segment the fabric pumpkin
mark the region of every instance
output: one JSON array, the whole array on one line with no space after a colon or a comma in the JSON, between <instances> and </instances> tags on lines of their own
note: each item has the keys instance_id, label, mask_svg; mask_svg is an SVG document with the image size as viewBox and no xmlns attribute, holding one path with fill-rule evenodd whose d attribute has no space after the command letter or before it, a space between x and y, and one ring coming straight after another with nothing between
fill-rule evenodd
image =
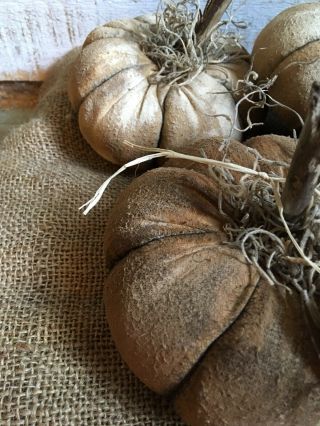
<instances>
[{"instance_id":1,"label":"fabric pumpkin","mask_svg":"<svg viewBox=\"0 0 320 426\"><path fill-rule=\"evenodd\" d=\"M174 392L177 411L188 425L197 426L206 424L216 426L227 424L240 426L291 425L316 425L320 418L320 370L315 351L305 327L300 300L296 294L284 297L277 288L272 287L260 278L256 270L247 263L240 250L225 244L226 238L223 227L226 219L218 209L219 188L208 174L208 167L181 160L169 160L164 167L146 173L138 178L124 191L109 218L105 238L106 258L112 268L105 285L105 299L107 318L116 345L129 368L151 389L160 393ZM257 149L261 155L272 160L288 161L294 152L295 142L289 138L271 135L250 140L248 146ZM228 151L229 160L251 168L256 156L238 141L232 141ZM200 144L209 158L223 159L216 139ZM264 171L281 173L280 167L267 164ZM224 205L224 213L232 216L232 209ZM235 179L240 179L241 175L233 172Z\"/></svg>"},{"instance_id":2,"label":"fabric pumpkin","mask_svg":"<svg viewBox=\"0 0 320 426\"><path fill-rule=\"evenodd\" d=\"M313 82L319 80L320 70L320 3L308 3L297 5L285 10L273 19L261 32L257 38L252 53L254 70L259 74L259 79L263 80L277 76L276 81L269 90L269 94L277 101L295 110L305 119L308 108L308 103L311 86ZM301 123L297 115L285 108L278 106L269 110L268 122L283 132L292 133L292 129L301 129Z\"/></svg>"},{"instance_id":3,"label":"fabric pumpkin","mask_svg":"<svg viewBox=\"0 0 320 426\"><path fill-rule=\"evenodd\" d=\"M235 101L230 91L248 70L249 64L245 59L229 59L220 64L211 65L208 57L208 63L196 78L184 85L156 82L155 76L159 70L158 66L148 57L141 45L156 22L156 17L151 16L112 22L97 28L88 36L76 61L69 82L69 97L74 109L78 114L80 130L87 141L101 156L116 164L122 164L142 155L143 151L130 148L123 144L125 140L141 146L166 148L177 150L184 146L191 145L200 139L221 135L227 137L231 134L237 138L241 137L238 131L233 131L232 123L237 129L240 125L238 118L233 122L235 115ZM246 53L240 48L235 52L228 52L229 58L235 58Z\"/></svg>"}]
</instances>

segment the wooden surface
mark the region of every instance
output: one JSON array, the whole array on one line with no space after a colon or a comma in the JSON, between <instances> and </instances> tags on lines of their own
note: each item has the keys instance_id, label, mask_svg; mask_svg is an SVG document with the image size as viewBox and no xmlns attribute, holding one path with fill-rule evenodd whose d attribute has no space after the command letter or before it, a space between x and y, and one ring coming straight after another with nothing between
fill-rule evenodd
<instances>
[{"instance_id":1,"label":"wooden surface","mask_svg":"<svg viewBox=\"0 0 320 426\"><path fill-rule=\"evenodd\" d=\"M35 107L38 99L39 91L41 84L40 82L28 82L6 81L4 82L0 82L0 110L16 109L27 109Z\"/></svg>"},{"instance_id":2,"label":"wooden surface","mask_svg":"<svg viewBox=\"0 0 320 426\"><path fill-rule=\"evenodd\" d=\"M13 128L30 119L33 115L33 111L37 103L39 94L40 86L40 82L0 82L0 142Z\"/></svg>"},{"instance_id":3,"label":"wooden surface","mask_svg":"<svg viewBox=\"0 0 320 426\"><path fill-rule=\"evenodd\" d=\"M55 60L73 47L81 44L89 32L96 26L110 20L129 17L154 12L159 0L18 0L1 0L0 15L0 80L42 80L46 74L46 70ZM234 0L230 11L236 20L245 20L248 24L248 28L244 33L245 45L250 49L254 38L263 26L274 16L282 10L292 5L306 2L299 0Z\"/></svg>"}]
</instances>

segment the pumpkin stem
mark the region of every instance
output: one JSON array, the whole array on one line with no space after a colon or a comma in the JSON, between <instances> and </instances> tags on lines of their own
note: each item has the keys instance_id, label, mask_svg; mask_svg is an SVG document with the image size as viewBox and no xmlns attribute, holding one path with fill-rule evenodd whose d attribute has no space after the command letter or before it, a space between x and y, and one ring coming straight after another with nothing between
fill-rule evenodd
<instances>
[{"instance_id":1,"label":"pumpkin stem","mask_svg":"<svg viewBox=\"0 0 320 426\"><path fill-rule=\"evenodd\" d=\"M310 204L316 187L319 183L320 171L320 82L315 82L312 87L308 114L297 145L289 170L282 196L282 201L284 209L284 214L290 217L296 217L302 214Z\"/></svg>"},{"instance_id":2,"label":"pumpkin stem","mask_svg":"<svg viewBox=\"0 0 320 426\"><path fill-rule=\"evenodd\" d=\"M202 16L198 24L196 29L198 44L201 45L210 38L212 33L216 28L219 23L222 16L226 10L229 6L232 0L208 0L206 5Z\"/></svg>"},{"instance_id":3,"label":"pumpkin stem","mask_svg":"<svg viewBox=\"0 0 320 426\"><path fill-rule=\"evenodd\" d=\"M142 33L140 45L145 54L159 67L156 73L148 79L151 84L162 82L172 85L176 84L181 85L188 84L200 74L210 63L215 65L227 62L235 62L247 56L240 46L240 36L234 32L223 33L219 28L228 23L219 20L232 0L209 0L202 15L200 8L200 0L181 0L177 1L167 0L161 0L155 24L150 26L146 33Z\"/></svg>"}]
</instances>

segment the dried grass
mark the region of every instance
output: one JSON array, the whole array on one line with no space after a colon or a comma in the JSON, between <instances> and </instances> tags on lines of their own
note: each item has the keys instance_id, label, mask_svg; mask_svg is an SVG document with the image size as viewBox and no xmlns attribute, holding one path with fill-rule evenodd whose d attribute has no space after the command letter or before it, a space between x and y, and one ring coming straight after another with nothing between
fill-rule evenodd
<instances>
[{"instance_id":1,"label":"dried grass","mask_svg":"<svg viewBox=\"0 0 320 426\"><path fill-rule=\"evenodd\" d=\"M225 139L227 143L231 138L234 131L244 133L256 126L260 126L264 125L264 122L254 122L251 117L253 112L260 109L280 107L289 111L293 114L296 115L302 127L304 125L304 121L300 114L292 108L276 100L269 94L269 90L275 82L278 77L278 74L265 80L259 80L259 75L253 69L253 58L249 70L243 78L238 80L235 87L227 87L228 91L219 92L215 92L212 94L222 94L231 93L236 97L241 98L236 102L235 109L235 113L233 118L227 117L232 123L229 134ZM239 110L242 103L247 103L245 122L245 127L240 129L235 126L239 118ZM295 135L295 130L292 131Z\"/></svg>"}]
</instances>

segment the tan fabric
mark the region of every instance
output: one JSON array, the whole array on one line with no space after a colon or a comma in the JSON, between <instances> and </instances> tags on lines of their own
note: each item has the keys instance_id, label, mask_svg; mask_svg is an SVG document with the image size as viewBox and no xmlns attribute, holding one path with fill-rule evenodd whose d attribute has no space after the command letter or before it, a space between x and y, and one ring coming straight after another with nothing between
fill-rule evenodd
<instances>
[{"instance_id":1,"label":"tan fabric","mask_svg":"<svg viewBox=\"0 0 320 426\"><path fill-rule=\"evenodd\" d=\"M152 389L160 393L175 388L177 411L189 426L320 426L320 364L314 344L319 341L319 335L307 321L308 311L297 291L287 292L280 286L272 286L262 280L257 284L257 271L249 268L240 250L224 244L228 220L220 211L239 222L239 212L235 212L231 192L224 190L219 209L219 188L206 167L193 162L189 170L172 166L184 166L187 161L169 160L164 167L147 172L128 186L114 207L110 216L105 248L109 258L113 257L114 266L106 282L105 298L110 329L120 353L135 374ZM273 135L252 138L247 144L257 149L264 158L289 162L295 147L294 139ZM255 160L247 145L234 141L228 145L227 160L250 167ZM227 153L219 152L222 143L216 140L199 142L198 149L205 153L207 158L221 159ZM276 172L275 166L262 164L261 171ZM263 193L264 189L256 180L256 185ZM277 235L284 240L283 233L279 231ZM270 231L270 225L266 223L265 229ZM276 277L280 276L271 265Z\"/></svg>"},{"instance_id":2,"label":"tan fabric","mask_svg":"<svg viewBox=\"0 0 320 426\"><path fill-rule=\"evenodd\" d=\"M1 260L0 277L1 292L0 315L0 425L181 425L167 401L150 392L133 376L122 362L115 348L106 325L102 294L106 271L102 248L104 229L109 210L119 192L130 181L126 176L116 179L95 210L87 218L80 214L77 208L90 198L101 183L114 169L88 146L81 137L66 96L66 72L60 64L46 87L37 112L32 120L16 129L0 143L0 188L1 206L0 225L1 235L0 256Z\"/></svg>"}]
</instances>

